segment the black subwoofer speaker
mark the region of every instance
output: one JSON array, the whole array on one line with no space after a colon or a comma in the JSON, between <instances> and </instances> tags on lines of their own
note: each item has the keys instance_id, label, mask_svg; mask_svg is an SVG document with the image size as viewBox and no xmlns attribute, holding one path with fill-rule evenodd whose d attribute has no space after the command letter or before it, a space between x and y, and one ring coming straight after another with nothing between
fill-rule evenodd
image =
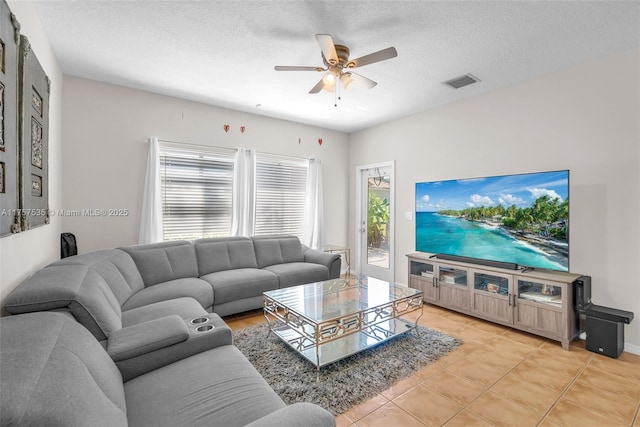
<instances>
[{"instance_id":1,"label":"black subwoofer speaker","mask_svg":"<svg viewBox=\"0 0 640 427\"><path fill-rule=\"evenodd\" d=\"M617 321L613 321L591 316L587 313L586 320L586 346L587 350L605 355L614 358L618 358L624 348L624 323Z\"/></svg>"}]
</instances>

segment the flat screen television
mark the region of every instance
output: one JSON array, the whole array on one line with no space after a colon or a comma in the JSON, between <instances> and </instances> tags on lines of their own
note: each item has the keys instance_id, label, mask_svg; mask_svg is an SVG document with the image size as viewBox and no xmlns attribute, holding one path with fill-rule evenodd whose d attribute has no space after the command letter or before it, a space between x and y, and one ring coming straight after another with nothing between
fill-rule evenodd
<instances>
[{"instance_id":1,"label":"flat screen television","mask_svg":"<svg viewBox=\"0 0 640 427\"><path fill-rule=\"evenodd\" d=\"M416 227L415 239L417 251L458 257L466 257L479 261L486 260L513 264L518 268L533 268L569 271L569 170L555 171L416 183L415 189Z\"/></svg>"}]
</instances>

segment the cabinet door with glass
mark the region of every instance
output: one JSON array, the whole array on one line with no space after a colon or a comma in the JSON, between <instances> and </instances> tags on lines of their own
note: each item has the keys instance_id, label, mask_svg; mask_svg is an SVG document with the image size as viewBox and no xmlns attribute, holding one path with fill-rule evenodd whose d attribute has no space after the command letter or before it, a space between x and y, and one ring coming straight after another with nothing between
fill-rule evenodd
<instances>
[{"instance_id":1,"label":"cabinet door with glass","mask_svg":"<svg viewBox=\"0 0 640 427\"><path fill-rule=\"evenodd\" d=\"M471 306L473 313L488 319L513 324L513 314L514 296L511 289L511 284L513 281L513 276L496 272L491 272L473 269L471 275L473 285L472 290Z\"/></svg>"},{"instance_id":2,"label":"cabinet door with glass","mask_svg":"<svg viewBox=\"0 0 640 427\"><path fill-rule=\"evenodd\" d=\"M438 264L437 284L439 295L439 299L441 304L465 310L466 311L470 309L470 304L468 280L468 270L465 268L451 266L442 264Z\"/></svg>"},{"instance_id":3,"label":"cabinet door with glass","mask_svg":"<svg viewBox=\"0 0 640 427\"><path fill-rule=\"evenodd\" d=\"M435 263L421 260L411 259L410 257L409 262L409 287L423 291L423 299L427 302L438 302L438 291L435 274L436 267Z\"/></svg>"},{"instance_id":4,"label":"cabinet door with glass","mask_svg":"<svg viewBox=\"0 0 640 427\"><path fill-rule=\"evenodd\" d=\"M564 337L567 333L567 317L565 311L567 305L566 284L557 282L546 281L524 277L516 277L516 297L515 320L516 325L544 332L550 337Z\"/></svg>"}]
</instances>

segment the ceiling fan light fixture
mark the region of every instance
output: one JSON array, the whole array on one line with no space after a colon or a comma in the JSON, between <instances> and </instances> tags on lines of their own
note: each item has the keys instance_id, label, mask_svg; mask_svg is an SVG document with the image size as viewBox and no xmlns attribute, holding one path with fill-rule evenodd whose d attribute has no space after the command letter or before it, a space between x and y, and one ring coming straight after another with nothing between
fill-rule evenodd
<instances>
[{"instance_id":1,"label":"ceiling fan light fixture","mask_svg":"<svg viewBox=\"0 0 640 427\"><path fill-rule=\"evenodd\" d=\"M331 86L335 85L335 75L330 72L326 72L328 73L325 73L322 79L325 86Z\"/></svg>"},{"instance_id":2,"label":"ceiling fan light fixture","mask_svg":"<svg viewBox=\"0 0 640 427\"><path fill-rule=\"evenodd\" d=\"M340 77L340 80L345 90L349 89L353 84L356 81L351 77L351 73L342 73Z\"/></svg>"},{"instance_id":3,"label":"ceiling fan light fixture","mask_svg":"<svg viewBox=\"0 0 640 427\"><path fill-rule=\"evenodd\" d=\"M336 83L336 79L337 81L340 77L340 70L335 67L330 67L330 68L324 75L322 79L325 86L334 86Z\"/></svg>"}]
</instances>

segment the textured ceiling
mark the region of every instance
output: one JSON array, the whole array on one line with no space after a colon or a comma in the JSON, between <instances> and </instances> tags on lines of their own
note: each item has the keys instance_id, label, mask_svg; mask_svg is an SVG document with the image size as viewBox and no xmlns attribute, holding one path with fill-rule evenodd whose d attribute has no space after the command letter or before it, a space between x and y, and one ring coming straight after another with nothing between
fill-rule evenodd
<instances>
[{"instance_id":1,"label":"textured ceiling","mask_svg":"<svg viewBox=\"0 0 640 427\"><path fill-rule=\"evenodd\" d=\"M35 5L52 46L65 74L151 91L237 110L350 132L525 80L601 56L640 46L640 1L492 1L105 1L62 1L36 1ZM322 66L320 50L314 36L318 33L331 34L336 43L347 45L355 58L392 46L399 52L396 58L354 70L379 83L372 89L356 86L342 93L342 98L334 108L334 94L323 91L315 96L307 93L322 76L315 72L275 72L274 65ZM467 73L475 75L481 82L456 90L446 87L441 82Z\"/></svg>"}]
</instances>

